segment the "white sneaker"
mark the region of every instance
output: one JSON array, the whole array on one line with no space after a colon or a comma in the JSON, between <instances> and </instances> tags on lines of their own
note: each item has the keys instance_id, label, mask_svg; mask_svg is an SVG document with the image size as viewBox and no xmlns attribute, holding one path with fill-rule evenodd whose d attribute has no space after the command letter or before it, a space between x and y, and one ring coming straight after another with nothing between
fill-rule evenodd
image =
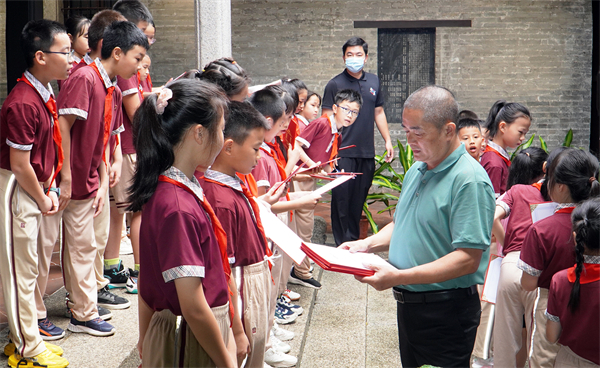
<instances>
[{"instance_id":1,"label":"white sneaker","mask_svg":"<svg viewBox=\"0 0 600 368\"><path fill-rule=\"evenodd\" d=\"M266 363L264 363L263 368L272 368L272 366L271 366Z\"/></svg>"},{"instance_id":2,"label":"white sneaker","mask_svg":"<svg viewBox=\"0 0 600 368\"><path fill-rule=\"evenodd\" d=\"M291 350L291 346L288 344L282 341L275 336L271 330L270 335L271 340L272 344L272 347L277 351L283 353L289 353Z\"/></svg>"},{"instance_id":3,"label":"white sneaker","mask_svg":"<svg viewBox=\"0 0 600 368\"><path fill-rule=\"evenodd\" d=\"M274 334L279 340L283 341L287 341L291 340L295 337L295 333L291 331L281 328L275 321L272 328L273 335Z\"/></svg>"},{"instance_id":4,"label":"white sneaker","mask_svg":"<svg viewBox=\"0 0 600 368\"><path fill-rule=\"evenodd\" d=\"M287 354L281 353L270 347L265 353L265 363L274 367L291 367L297 364L297 358L293 356Z\"/></svg>"},{"instance_id":5,"label":"white sneaker","mask_svg":"<svg viewBox=\"0 0 600 368\"><path fill-rule=\"evenodd\" d=\"M301 296L300 294L289 289L286 289L283 293L283 295L290 299L290 301L295 301L299 300Z\"/></svg>"},{"instance_id":6,"label":"white sneaker","mask_svg":"<svg viewBox=\"0 0 600 368\"><path fill-rule=\"evenodd\" d=\"M475 368L489 368L493 367L493 357L489 358L490 359L485 359L477 357L475 357L472 363L472 367Z\"/></svg>"}]
</instances>

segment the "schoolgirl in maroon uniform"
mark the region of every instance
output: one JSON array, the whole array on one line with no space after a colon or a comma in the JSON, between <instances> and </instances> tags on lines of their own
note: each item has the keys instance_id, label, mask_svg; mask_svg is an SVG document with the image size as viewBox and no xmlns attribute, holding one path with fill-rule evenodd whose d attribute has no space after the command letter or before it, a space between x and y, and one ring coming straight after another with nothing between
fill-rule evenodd
<instances>
[{"instance_id":1,"label":"schoolgirl in maroon uniform","mask_svg":"<svg viewBox=\"0 0 600 368\"><path fill-rule=\"evenodd\" d=\"M534 318L535 327L530 355L530 366L544 366L551 365L559 348L547 340L545 330L546 326L544 312L546 308L548 291L553 275L557 272L570 267L575 263L575 251L572 245L571 215L576 204L591 197L597 196L600 192L600 186L597 181L598 171L598 160L591 154L579 149L568 148L559 154L553 161L548 169L548 188L551 199L559 204L556 209L554 214L533 224L524 240L519 261L517 265L523 271L521 283L524 290L534 290L538 287L538 296Z\"/></svg>"},{"instance_id":2,"label":"schoolgirl in maroon uniform","mask_svg":"<svg viewBox=\"0 0 600 368\"><path fill-rule=\"evenodd\" d=\"M522 271L517 266L523 240L532 223L530 205L548 201L546 185L547 181L541 180L544 176L543 168L549 155L541 148L531 147L518 152L510 169L508 184L508 189L497 201L494 221L493 234L502 246L503 256L495 308L494 331L494 362L499 366L523 366L527 356L529 340L523 341L523 318L524 314L528 332L531 332L531 313L525 314L525 310L532 310L537 293L523 290L520 284ZM508 221L504 230L501 221L507 217ZM555 150L552 155L556 156L561 150Z\"/></svg>"},{"instance_id":3,"label":"schoolgirl in maroon uniform","mask_svg":"<svg viewBox=\"0 0 600 368\"><path fill-rule=\"evenodd\" d=\"M509 168L511 164L510 157L507 152L507 148L516 148L521 144L530 128L532 119L529 110L521 104L513 102L508 104L505 100L497 100L490 110L485 126L487 133L488 143L480 161L489 176L495 191L497 197L505 192L509 172Z\"/></svg>"},{"instance_id":4,"label":"schoolgirl in maroon uniform","mask_svg":"<svg viewBox=\"0 0 600 368\"><path fill-rule=\"evenodd\" d=\"M571 216L573 227L573 239L575 244L576 264L568 269L560 271L553 276L550 287L546 313L547 321L547 336L549 341L554 342L558 341L561 345L554 364L555 367L588 367L600 365L600 334L599 330L600 322L600 259L600 199L594 198L582 203L575 208Z\"/></svg>"},{"instance_id":5,"label":"schoolgirl in maroon uniform","mask_svg":"<svg viewBox=\"0 0 600 368\"><path fill-rule=\"evenodd\" d=\"M132 186L129 211L142 211L140 247L139 314L140 339L138 345L144 366L237 367L235 356L235 344L230 326L230 312L228 282L230 271L226 251L226 236L194 175L195 170L204 171L212 164L223 144L224 115L227 108L227 97L215 86L205 82L183 79L172 83L162 90L159 96L151 95L145 98L135 116L137 156L137 168ZM176 337L177 315L182 317L181 333ZM175 348L173 341L179 342Z\"/></svg>"}]
</instances>

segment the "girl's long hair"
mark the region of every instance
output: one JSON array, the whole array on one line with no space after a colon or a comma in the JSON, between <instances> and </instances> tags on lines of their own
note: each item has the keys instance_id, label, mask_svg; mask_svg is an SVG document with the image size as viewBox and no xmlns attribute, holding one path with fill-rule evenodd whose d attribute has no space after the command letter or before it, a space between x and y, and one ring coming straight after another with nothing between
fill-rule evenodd
<instances>
[{"instance_id":1,"label":"girl's long hair","mask_svg":"<svg viewBox=\"0 0 600 368\"><path fill-rule=\"evenodd\" d=\"M174 149L181 141L184 135L192 126L199 124L206 128L209 133L208 142L213 142L216 136L220 120L227 111L227 98L220 88L210 83L188 79L183 79L167 84L173 95L168 101L163 113L157 114L157 94L153 94L144 99L133 118L134 141L137 155L136 168L132 184L128 189L130 196L128 210L135 212L140 211L156 190L159 175L171 167L174 161Z\"/></svg>"}]
</instances>

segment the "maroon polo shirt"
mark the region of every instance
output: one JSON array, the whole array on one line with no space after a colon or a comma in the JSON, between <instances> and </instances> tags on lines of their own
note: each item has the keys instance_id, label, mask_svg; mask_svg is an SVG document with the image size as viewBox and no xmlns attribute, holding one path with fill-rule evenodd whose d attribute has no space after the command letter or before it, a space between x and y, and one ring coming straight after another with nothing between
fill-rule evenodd
<instances>
[{"instance_id":1,"label":"maroon polo shirt","mask_svg":"<svg viewBox=\"0 0 600 368\"><path fill-rule=\"evenodd\" d=\"M136 154L133 138L133 127L125 109L125 106L122 106L122 111L124 130L121 134L121 148L123 154ZM123 97L125 97L136 93L141 102L143 98L138 88L138 84L137 75L133 75L130 79L124 79L120 77L117 77L118 82L117 83L122 92Z\"/></svg>"},{"instance_id":2,"label":"maroon polo shirt","mask_svg":"<svg viewBox=\"0 0 600 368\"><path fill-rule=\"evenodd\" d=\"M332 142L334 135L329 118L323 117L314 120L305 128L297 139L303 146L305 153L315 162L326 162L330 160L330 158L332 147ZM340 147L342 138L340 133L338 137L338 147Z\"/></svg>"},{"instance_id":3,"label":"maroon polo shirt","mask_svg":"<svg viewBox=\"0 0 600 368\"><path fill-rule=\"evenodd\" d=\"M548 296L547 313L551 315L559 318L562 330L558 343L567 346L576 354L597 364L600 364L600 317L600 281L597 281L580 285L580 303L578 308L575 313L571 312L568 305L573 284L568 281L567 274L567 270L561 270L553 276Z\"/></svg>"},{"instance_id":4,"label":"maroon polo shirt","mask_svg":"<svg viewBox=\"0 0 600 368\"><path fill-rule=\"evenodd\" d=\"M535 223L534 223L526 235L521 249L520 260L527 265L535 270L540 271L538 282L538 286L548 289L554 274L560 271L570 267L575 263L575 247L572 236L571 214L567 213L556 213ZM532 274L525 269L522 271Z\"/></svg>"},{"instance_id":5,"label":"maroon polo shirt","mask_svg":"<svg viewBox=\"0 0 600 368\"><path fill-rule=\"evenodd\" d=\"M509 168L503 159L494 152L489 151L484 153L481 157L480 162L488 174L493 186L495 193L503 194L506 190L507 180L508 180Z\"/></svg>"},{"instance_id":6,"label":"maroon polo shirt","mask_svg":"<svg viewBox=\"0 0 600 368\"><path fill-rule=\"evenodd\" d=\"M167 309L176 315L182 315L174 280L180 277L198 277L202 279L202 286L206 300L211 308L224 305L228 302L228 290L218 244L209 219L194 195L171 183L159 182L155 192L143 208L140 232L140 265L142 270L140 274L139 291L145 302L155 311Z\"/></svg>"},{"instance_id":7,"label":"maroon polo shirt","mask_svg":"<svg viewBox=\"0 0 600 368\"><path fill-rule=\"evenodd\" d=\"M505 231L505 238L503 250L504 255L514 251L520 251L526 235L532 224L531 212L530 205L544 202L545 201L540 191L531 185L522 185L518 184L511 187L499 201L505 203L510 209L510 213Z\"/></svg>"},{"instance_id":8,"label":"maroon polo shirt","mask_svg":"<svg viewBox=\"0 0 600 368\"><path fill-rule=\"evenodd\" d=\"M102 161L104 128L104 106L107 93L104 82L91 66L81 68L73 73L63 85L57 103L60 115L76 115L77 117L71 129L71 156L72 191L71 200L81 200L95 197L99 184L99 178L98 169ZM116 86L112 99L113 111L111 126L111 133L121 126L122 116L120 107L122 103L121 92Z\"/></svg>"},{"instance_id":9,"label":"maroon polo shirt","mask_svg":"<svg viewBox=\"0 0 600 368\"><path fill-rule=\"evenodd\" d=\"M252 174L257 182L257 187L265 187L269 188L278 182L282 181L275 159L271 157L266 153L262 150L260 150L260 158L257 163L256 167L252 170ZM263 143L263 147L267 145Z\"/></svg>"},{"instance_id":10,"label":"maroon polo shirt","mask_svg":"<svg viewBox=\"0 0 600 368\"><path fill-rule=\"evenodd\" d=\"M17 83L4 102L0 111L0 167L7 170L11 170L10 161L10 147L7 139L14 148L30 152L30 163L39 182L44 182L50 178L54 164L56 155L53 137L52 118L39 93L32 87L22 81Z\"/></svg>"},{"instance_id":11,"label":"maroon polo shirt","mask_svg":"<svg viewBox=\"0 0 600 368\"><path fill-rule=\"evenodd\" d=\"M150 85L149 80L149 78L146 78L146 80L140 80L140 85L141 85L144 92L152 92L152 85Z\"/></svg>"},{"instance_id":12,"label":"maroon polo shirt","mask_svg":"<svg viewBox=\"0 0 600 368\"><path fill-rule=\"evenodd\" d=\"M227 246L229 262L234 267L241 267L251 265L263 261L265 256L265 247L264 240L256 224L249 204L243 193L230 187L226 187L219 184L207 181L203 178L198 178L206 196L227 235Z\"/></svg>"}]
</instances>

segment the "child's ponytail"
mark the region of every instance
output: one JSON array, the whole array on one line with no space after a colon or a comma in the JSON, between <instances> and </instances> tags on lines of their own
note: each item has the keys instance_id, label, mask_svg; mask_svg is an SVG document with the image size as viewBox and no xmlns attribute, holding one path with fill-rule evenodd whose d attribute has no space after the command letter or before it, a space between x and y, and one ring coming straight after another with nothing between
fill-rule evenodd
<instances>
[{"instance_id":1,"label":"child's ponytail","mask_svg":"<svg viewBox=\"0 0 600 368\"><path fill-rule=\"evenodd\" d=\"M530 147L520 151L513 160L510 168L507 183L507 191L513 186L517 184L529 185L534 183L537 180L544 175L543 169L543 165L549 155L542 149L537 147Z\"/></svg>"},{"instance_id":2,"label":"child's ponytail","mask_svg":"<svg viewBox=\"0 0 600 368\"><path fill-rule=\"evenodd\" d=\"M548 191L548 185L549 179L548 174L549 168L556 157L565 150L568 148L561 146L551 151L546 160L545 171L544 181L542 184L540 191L545 201L551 201Z\"/></svg>"},{"instance_id":3,"label":"child's ponytail","mask_svg":"<svg viewBox=\"0 0 600 368\"><path fill-rule=\"evenodd\" d=\"M531 114L527 107L519 103L514 102L508 103L504 100L497 100L490 110L484 127L487 129L487 138L490 139L494 138L497 134L499 130L499 125L502 121L509 125L519 118L523 117L527 118L531 121L532 119Z\"/></svg>"},{"instance_id":4,"label":"child's ponytail","mask_svg":"<svg viewBox=\"0 0 600 368\"><path fill-rule=\"evenodd\" d=\"M134 139L136 150L136 172L132 183L129 189L130 195L130 205L127 210L136 212L141 210L143 205L148 201L154 192L158 183L158 179L159 175L170 167L174 160L173 148L166 136L162 126L162 115L157 114L157 94L152 94L145 98L135 114L133 122L134 132Z\"/></svg>"},{"instance_id":5,"label":"child's ponytail","mask_svg":"<svg viewBox=\"0 0 600 368\"><path fill-rule=\"evenodd\" d=\"M576 234L575 239L576 262L575 271L576 279L573 285L568 305L569 308L573 314L578 309L580 302L580 280L586 252L597 254L600 247L599 241L600 233L600 199L596 198L585 201L581 204L573 211L572 216L573 230Z\"/></svg>"},{"instance_id":6,"label":"child's ponytail","mask_svg":"<svg viewBox=\"0 0 600 368\"><path fill-rule=\"evenodd\" d=\"M173 165L174 159L173 148L177 146L189 128L195 125L201 125L209 132L205 143L216 150L214 142L218 141L217 136L220 122L227 111L227 98L220 88L212 84L194 79L181 79L168 84L159 97L154 94L146 97L134 116L133 124L134 130L134 139L137 155L136 171L129 191L130 195L128 211L138 212L154 193L158 184L158 177ZM159 98L161 103L156 105Z\"/></svg>"},{"instance_id":7,"label":"child's ponytail","mask_svg":"<svg viewBox=\"0 0 600 368\"><path fill-rule=\"evenodd\" d=\"M576 204L591 197L597 196L600 188L597 181L599 165L597 159L590 153L579 149L569 148L558 155L549 166L548 171L548 182L549 188L556 184L563 184L567 186L570 192L571 197Z\"/></svg>"}]
</instances>

